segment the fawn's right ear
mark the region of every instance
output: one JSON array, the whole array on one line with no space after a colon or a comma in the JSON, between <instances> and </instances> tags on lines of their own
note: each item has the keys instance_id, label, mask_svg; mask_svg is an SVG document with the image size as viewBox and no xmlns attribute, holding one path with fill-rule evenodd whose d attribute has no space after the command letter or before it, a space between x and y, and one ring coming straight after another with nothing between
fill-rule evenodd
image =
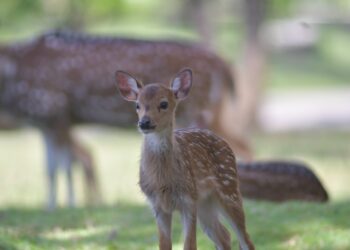
<instances>
[{"instance_id":1,"label":"fawn's right ear","mask_svg":"<svg viewBox=\"0 0 350 250\"><path fill-rule=\"evenodd\" d=\"M139 82L133 77L129 74L123 71L116 71L115 76L117 86L122 97L128 101L136 101L139 93L143 85Z\"/></svg>"},{"instance_id":2,"label":"fawn's right ear","mask_svg":"<svg viewBox=\"0 0 350 250\"><path fill-rule=\"evenodd\" d=\"M192 85L192 70L188 68L186 68L177 73L176 75L172 81L170 86L176 98L176 99L181 100L186 98L189 93L190 90Z\"/></svg>"}]
</instances>

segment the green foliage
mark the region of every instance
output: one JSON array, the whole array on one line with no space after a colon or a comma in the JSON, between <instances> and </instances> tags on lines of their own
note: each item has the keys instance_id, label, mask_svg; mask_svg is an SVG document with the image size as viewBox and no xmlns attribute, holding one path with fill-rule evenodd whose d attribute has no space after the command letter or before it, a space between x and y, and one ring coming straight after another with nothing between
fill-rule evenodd
<instances>
[{"instance_id":1,"label":"green foliage","mask_svg":"<svg viewBox=\"0 0 350 250\"><path fill-rule=\"evenodd\" d=\"M281 17L285 17L290 15L292 11L292 6L294 6L297 1L293 0L282 0L284 1L276 0L266 0L266 1L268 5L267 9L268 13L268 17L271 18Z\"/></svg>"},{"instance_id":2,"label":"green foliage","mask_svg":"<svg viewBox=\"0 0 350 250\"><path fill-rule=\"evenodd\" d=\"M88 16L94 18L102 18L107 16L109 17L113 17L117 19L120 18L121 15L125 15L127 10L127 5L125 0L105 0L102 5L101 1L84 1L84 5L81 5L86 8Z\"/></svg>"},{"instance_id":3,"label":"green foliage","mask_svg":"<svg viewBox=\"0 0 350 250\"><path fill-rule=\"evenodd\" d=\"M328 64L338 68L347 72L350 64L350 52L348 48L349 43L350 39L350 33L340 29L324 29L324 32L320 34L322 34L321 41L319 45L320 54L323 56L323 60L325 60Z\"/></svg>"},{"instance_id":4,"label":"green foliage","mask_svg":"<svg viewBox=\"0 0 350 250\"><path fill-rule=\"evenodd\" d=\"M42 10L41 5L39 0L13 0L9 1L1 1L0 4L0 25L3 25L5 23L9 23L15 21L12 19L22 20L29 16L31 16L37 14Z\"/></svg>"},{"instance_id":5,"label":"green foliage","mask_svg":"<svg viewBox=\"0 0 350 250\"><path fill-rule=\"evenodd\" d=\"M158 0L154 1L150 0L144 1L116 0L105 0L101 1L97 0L74 0L56 1L34 0L15 0L11 1L0 1L0 23L2 26L17 25L21 25L26 24L28 29L29 24L37 25L39 23L42 25L58 27L59 26L74 28L78 26L77 28L84 28L85 25L102 21L111 20L111 19L116 21L127 18L136 19L147 17L153 19L158 19L157 10L162 6L162 2ZM29 22L27 17L31 18Z\"/></svg>"}]
</instances>

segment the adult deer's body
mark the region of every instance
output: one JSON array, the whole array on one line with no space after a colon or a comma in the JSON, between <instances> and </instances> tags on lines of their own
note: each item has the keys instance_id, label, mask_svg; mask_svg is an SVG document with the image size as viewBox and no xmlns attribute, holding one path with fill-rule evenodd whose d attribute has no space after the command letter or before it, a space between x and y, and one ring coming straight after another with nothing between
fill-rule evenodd
<instances>
[{"instance_id":1,"label":"adult deer's body","mask_svg":"<svg viewBox=\"0 0 350 250\"><path fill-rule=\"evenodd\" d=\"M250 158L251 154L246 142L223 127L224 107L230 107L233 90L233 81L229 67L216 55L196 45L165 41L145 41L87 36L68 33L56 32L45 34L30 42L6 47L0 47L0 108L22 119L29 120L43 132L46 144L49 185L49 207L55 207L55 180L58 165L63 165L67 172L70 204L74 204L74 196L71 179L71 164L74 158L83 164L91 198L98 196L97 185L91 156L71 135L71 126L81 123L95 123L116 126L129 126L136 123L137 119L133 111L133 106L116 96L113 76L115 68L121 68L130 72L146 82L163 82L185 65L191 67L196 75L196 81L192 90L192 98L180 105L177 115L179 127L197 126L210 129L225 138L240 158ZM260 183L266 183L265 176Z\"/></svg>"},{"instance_id":2,"label":"adult deer's body","mask_svg":"<svg viewBox=\"0 0 350 250\"><path fill-rule=\"evenodd\" d=\"M195 44L166 41L147 41L126 39L95 37L66 33L57 32L44 35L30 43L3 49L0 48L0 53L8 58L14 72L10 74L1 94L2 104L39 124L59 126L63 127L78 123L98 123L121 126L128 126L135 123L137 119L130 104L125 104L119 97L115 99L113 76L115 68L121 68L131 72L145 82L164 82L168 76L174 74L184 65L191 67L197 76L196 83L193 89L193 98L178 108L179 127L195 125L212 129L226 138L232 147L236 149L242 158L251 158L250 151L244 140L234 137L231 132L225 131L220 122L223 113L219 112L223 107L224 96L231 98L233 93L233 80L231 71L223 60L211 52ZM62 124L55 125L58 119Z\"/></svg>"},{"instance_id":3,"label":"adult deer's body","mask_svg":"<svg viewBox=\"0 0 350 250\"><path fill-rule=\"evenodd\" d=\"M149 84L144 87L136 79L121 71L116 72L117 84L121 94L127 101L135 101L139 120L139 127L144 135L144 141L142 151L140 175L140 187L150 201L156 217L159 231L159 245L162 250L171 249L171 220L173 211L177 210L181 213L185 237L185 250L196 250L196 220L198 216L204 231L212 240L215 244L217 249L230 249L230 236L219 220L219 210L229 220L238 237L241 249L254 249L245 228L245 221L237 175L235 156L227 143L209 130L193 129L183 129L174 131L176 104L188 95L192 82L192 72L187 69L177 74L168 89L165 84Z\"/></svg>"},{"instance_id":4,"label":"adult deer's body","mask_svg":"<svg viewBox=\"0 0 350 250\"><path fill-rule=\"evenodd\" d=\"M115 67L131 71L136 75L146 81L164 81L167 76L175 73L185 64L191 66L198 76L198 84L194 88L192 100L187 103L187 108L181 107L179 111L179 122L181 126L188 126L192 124L213 129L221 134L226 133L218 124L223 93L232 93L233 83L230 71L222 60L213 54L195 45L166 41L155 42L110 38L98 38L59 32L44 35L30 42L10 47L0 48L0 69L1 73L0 90L0 107L22 118L29 120L43 131L47 150L49 185L49 207L55 207L55 188L56 170L58 165L63 165L67 172L69 187L69 203L74 204L71 176L71 163L74 158L84 163L85 169L90 183L94 182L93 166L85 149L72 139L70 129L73 124L84 123L95 123L122 126L134 124L137 120L132 106L115 97L115 89L113 76ZM244 143L228 133L226 137L243 157L250 157L249 149ZM97 193L93 190L88 193Z\"/></svg>"}]
</instances>

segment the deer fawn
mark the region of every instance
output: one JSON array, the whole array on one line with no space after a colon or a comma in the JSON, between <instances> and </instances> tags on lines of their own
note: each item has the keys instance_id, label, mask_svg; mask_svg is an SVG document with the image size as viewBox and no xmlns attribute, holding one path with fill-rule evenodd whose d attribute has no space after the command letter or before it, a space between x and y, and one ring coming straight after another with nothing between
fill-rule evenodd
<instances>
[{"instance_id":1,"label":"deer fawn","mask_svg":"<svg viewBox=\"0 0 350 250\"><path fill-rule=\"evenodd\" d=\"M128 73L121 71L116 71L116 82L122 96L128 101L136 102L136 108L139 120L138 125L139 129L144 135L140 172L140 185L142 190L146 195L152 206L157 222L159 234L159 246L161 250L171 249L171 223L173 210L179 210L182 218L185 238L184 249L189 250L196 249L196 224L197 216L204 231L215 244L217 249L231 249L229 233L219 220L219 212L229 220L237 235L241 249L255 249L246 231L245 220L237 174L235 156L227 143L210 131L193 128L174 130L175 124L175 112L177 104L188 95L192 84L192 70L184 69L177 74L171 82L169 88L162 84L148 84L144 86Z\"/></svg>"}]
</instances>

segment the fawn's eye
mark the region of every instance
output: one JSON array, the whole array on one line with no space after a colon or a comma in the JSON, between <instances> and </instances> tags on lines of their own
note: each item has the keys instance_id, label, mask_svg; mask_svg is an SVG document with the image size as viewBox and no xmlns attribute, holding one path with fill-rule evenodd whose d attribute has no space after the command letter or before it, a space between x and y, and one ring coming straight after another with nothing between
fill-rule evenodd
<instances>
[{"instance_id":1,"label":"fawn's eye","mask_svg":"<svg viewBox=\"0 0 350 250\"><path fill-rule=\"evenodd\" d=\"M159 108L164 110L168 108L168 102L164 101L163 100L160 104Z\"/></svg>"},{"instance_id":2,"label":"fawn's eye","mask_svg":"<svg viewBox=\"0 0 350 250\"><path fill-rule=\"evenodd\" d=\"M140 108L139 104L137 102L136 104L136 110L139 110Z\"/></svg>"}]
</instances>

